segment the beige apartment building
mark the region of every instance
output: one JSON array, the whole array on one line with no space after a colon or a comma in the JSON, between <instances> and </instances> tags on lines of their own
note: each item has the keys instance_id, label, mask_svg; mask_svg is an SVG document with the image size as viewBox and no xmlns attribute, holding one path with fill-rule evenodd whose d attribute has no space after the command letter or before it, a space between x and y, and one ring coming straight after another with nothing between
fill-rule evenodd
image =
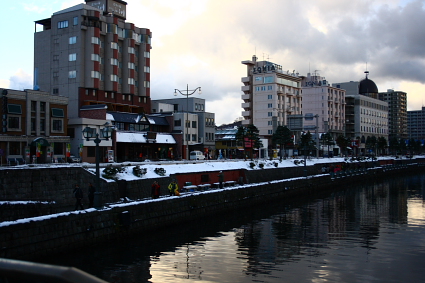
<instances>
[{"instance_id":1,"label":"beige apartment building","mask_svg":"<svg viewBox=\"0 0 425 283\"><path fill-rule=\"evenodd\" d=\"M242 113L243 118L242 125L246 126L250 124L254 124L258 128L260 136L270 141L273 134L279 125L283 126L288 125L288 116L302 114L301 83L302 78L294 71L283 71L282 66L268 61L258 61L256 56L254 55L251 60L242 61L242 64L246 65L247 69L246 76L241 79L244 85L240 88L243 92L242 97L243 102L241 107L245 110Z\"/></svg>"},{"instance_id":2,"label":"beige apartment building","mask_svg":"<svg viewBox=\"0 0 425 283\"><path fill-rule=\"evenodd\" d=\"M345 117L345 90L331 86L325 78L326 77L321 77L319 73L316 72L312 74L308 73L307 77L303 77L302 86L302 98L303 96L302 110L304 115L312 117L318 115L317 124L319 133L331 133L335 141L335 139L340 135L345 135L346 120ZM316 124L316 120L304 120L304 131L315 132Z\"/></svg>"}]
</instances>

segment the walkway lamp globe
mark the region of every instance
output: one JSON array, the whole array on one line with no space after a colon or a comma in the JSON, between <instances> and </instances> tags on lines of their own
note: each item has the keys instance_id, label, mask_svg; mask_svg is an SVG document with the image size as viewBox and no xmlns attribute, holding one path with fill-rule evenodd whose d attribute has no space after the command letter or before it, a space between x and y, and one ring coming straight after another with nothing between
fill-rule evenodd
<instances>
[{"instance_id":1,"label":"walkway lamp globe","mask_svg":"<svg viewBox=\"0 0 425 283\"><path fill-rule=\"evenodd\" d=\"M189 112L188 105L188 97L196 92L198 92L198 94L202 94L201 87L198 87L190 91L187 84L187 88L185 90L181 90L175 89L174 94L174 96L177 96L179 92L182 95L186 96L186 115L185 126L186 130L183 136L184 140L186 140L186 151L185 156L186 160L189 160L189 138L190 136L188 132L189 125L189 120L188 116Z\"/></svg>"},{"instance_id":2,"label":"walkway lamp globe","mask_svg":"<svg viewBox=\"0 0 425 283\"><path fill-rule=\"evenodd\" d=\"M94 195L94 208L100 208L103 206L101 196L102 198L102 191L100 185L100 173L99 166L100 160L99 145L102 140L108 141L112 137L112 133L114 128L110 126L109 122L104 124L104 128L100 129L100 137L95 128L85 127L82 132L84 138L88 141L93 140L96 146L95 150L96 158L96 191Z\"/></svg>"}]
</instances>

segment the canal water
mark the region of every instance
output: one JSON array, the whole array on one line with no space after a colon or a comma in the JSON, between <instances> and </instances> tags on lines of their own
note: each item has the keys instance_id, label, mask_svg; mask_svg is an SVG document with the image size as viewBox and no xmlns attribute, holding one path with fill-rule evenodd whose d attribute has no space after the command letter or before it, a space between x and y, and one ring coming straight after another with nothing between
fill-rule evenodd
<instances>
[{"instance_id":1,"label":"canal water","mask_svg":"<svg viewBox=\"0 0 425 283\"><path fill-rule=\"evenodd\" d=\"M154 234L143 234L130 238L123 238L106 245L83 249L39 260L43 262L76 267L110 282L130 283L137 282L270 282L425 282L425 204L424 199L425 175L413 175L397 178L387 178L379 182L356 186L348 186L332 193L313 198L303 197L296 201L277 201L268 205L208 217L199 221L162 230Z\"/></svg>"}]
</instances>

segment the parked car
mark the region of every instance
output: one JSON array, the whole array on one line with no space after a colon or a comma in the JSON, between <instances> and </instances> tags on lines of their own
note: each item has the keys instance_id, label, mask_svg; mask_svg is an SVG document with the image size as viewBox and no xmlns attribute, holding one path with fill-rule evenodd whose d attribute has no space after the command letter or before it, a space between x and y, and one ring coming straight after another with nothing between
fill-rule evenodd
<instances>
[{"instance_id":1,"label":"parked car","mask_svg":"<svg viewBox=\"0 0 425 283\"><path fill-rule=\"evenodd\" d=\"M68 156L68 162L71 163L79 163L81 162L81 158L79 157L77 157L73 155L72 154L69 158Z\"/></svg>"},{"instance_id":2,"label":"parked car","mask_svg":"<svg viewBox=\"0 0 425 283\"><path fill-rule=\"evenodd\" d=\"M191 151L190 154L190 160L201 160L205 159L205 158L204 154L200 151Z\"/></svg>"}]
</instances>

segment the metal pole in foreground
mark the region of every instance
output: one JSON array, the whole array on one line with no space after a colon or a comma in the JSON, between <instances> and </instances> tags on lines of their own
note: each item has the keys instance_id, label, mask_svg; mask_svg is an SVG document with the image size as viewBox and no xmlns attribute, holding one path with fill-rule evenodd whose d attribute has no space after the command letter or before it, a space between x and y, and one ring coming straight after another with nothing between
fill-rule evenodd
<instances>
[{"instance_id":1,"label":"metal pole in foreground","mask_svg":"<svg viewBox=\"0 0 425 283\"><path fill-rule=\"evenodd\" d=\"M97 138L93 140L96 145L95 149L96 161L96 190L94 194L94 202L93 204L95 208L100 208L103 206L102 199L102 191L100 187L100 170L99 166L100 160L100 156L99 143L102 141L99 139L99 135L97 132L96 137Z\"/></svg>"}]
</instances>

